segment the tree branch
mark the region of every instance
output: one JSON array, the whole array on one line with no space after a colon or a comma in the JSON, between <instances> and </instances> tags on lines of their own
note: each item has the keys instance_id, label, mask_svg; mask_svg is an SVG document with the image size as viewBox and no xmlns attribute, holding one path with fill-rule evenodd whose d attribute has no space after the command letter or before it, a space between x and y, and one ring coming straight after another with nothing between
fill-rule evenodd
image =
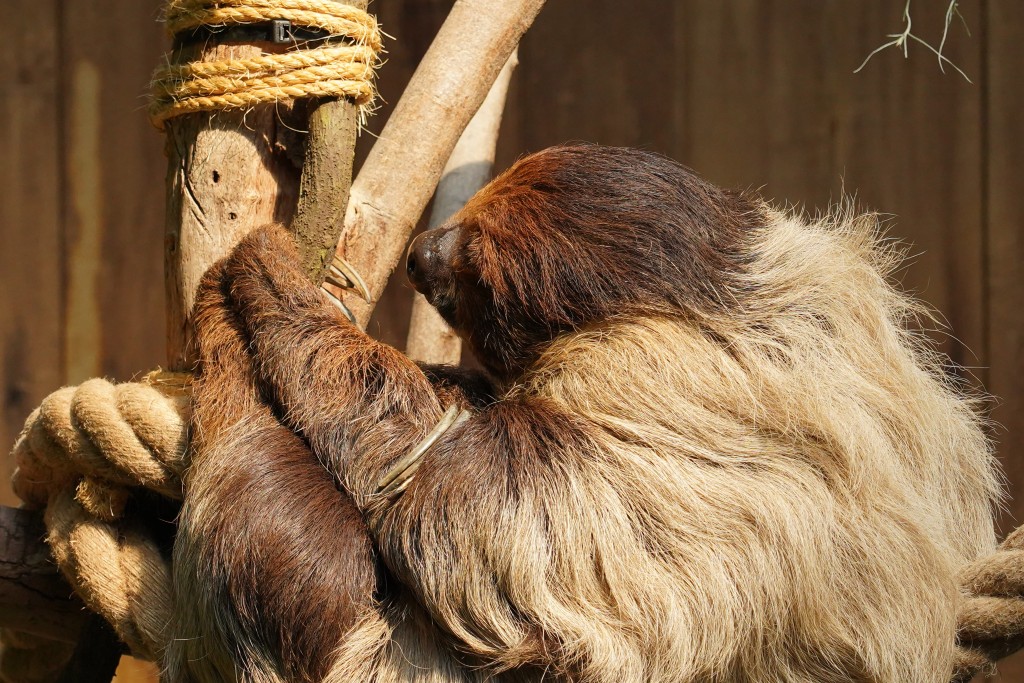
<instances>
[{"instance_id":1,"label":"tree branch","mask_svg":"<svg viewBox=\"0 0 1024 683\"><path fill-rule=\"evenodd\" d=\"M442 224L463 207L468 200L490 180L493 170L497 142L508 88L514 68L518 63L517 52L513 51L491 88L485 100L462 134L446 165L434 196L433 207L428 225L432 229ZM414 299L405 353L415 360L431 363L457 365L461 357L461 340L423 296L417 292Z\"/></svg>"},{"instance_id":2,"label":"tree branch","mask_svg":"<svg viewBox=\"0 0 1024 683\"><path fill-rule=\"evenodd\" d=\"M297 209L291 227L295 235L303 265L311 280L321 283L343 228L344 210L348 203L352 179L354 151L359 124L360 108L350 101L342 99L326 101L314 105L309 117L304 164L299 188ZM367 0L348 0L348 4L364 11L367 7Z\"/></svg>"},{"instance_id":3,"label":"tree branch","mask_svg":"<svg viewBox=\"0 0 1024 683\"><path fill-rule=\"evenodd\" d=\"M344 302L364 327L417 221L430 198L457 141L473 114L478 110L509 56L544 4L544 0L458 0L434 40L352 186L343 232L337 252L360 272L375 302L368 304L353 292L343 292Z\"/></svg>"}]
</instances>

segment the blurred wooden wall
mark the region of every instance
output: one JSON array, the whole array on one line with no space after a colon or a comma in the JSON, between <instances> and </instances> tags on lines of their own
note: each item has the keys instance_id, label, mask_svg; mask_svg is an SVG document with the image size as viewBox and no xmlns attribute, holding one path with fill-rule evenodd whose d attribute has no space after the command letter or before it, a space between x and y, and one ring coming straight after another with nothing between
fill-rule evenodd
<instances>
[{"instance_id":1,"label":"blurred wooden wall","mask_svg":"<svg viewBox=\"0 0 1024 683\"><path fill-rule=\"evenodd\" d=\"M894 49L880 54L858 74L851 73L865 56L901 25L902 0L638 0L633 2L551 0L522 45L500 144L499 169L524 153L573 139L642 147L670 155L722 185L760 189L766 197L815 210L851 193L862 206L891 214L890 234L909 243L914 257L901 278L940 311L951 326L942 347L1000 400L991 412L1012 496L1003 518L1004 529L1024 521L1024 296L1018 265L1024 258L1024 88L1024 4L1017 0L980 0L960 3L970 36L954 25L946 54L974 80L970 84L914 44L906 61ZM125 380L164 361L162 257L164 161L161 136L147 124L144 112L147 80L168 43L157 20L159 0L6 0L5 16L14 21L0 46L0 441L9 445L27 414L50 390L97 375ZM364 156L452 0L378 0L372 5L392 39L380 82L386 104L359 143ZM399 282L390 289L371 330L393 344L404 340L411 291ZM945 2L914 3L914 32L938 41ZM1024 664L1004 665L1003 681L1024 681ZM153 675L124 670L119 681L139 681Z\"/></svg>"}]
</instances>

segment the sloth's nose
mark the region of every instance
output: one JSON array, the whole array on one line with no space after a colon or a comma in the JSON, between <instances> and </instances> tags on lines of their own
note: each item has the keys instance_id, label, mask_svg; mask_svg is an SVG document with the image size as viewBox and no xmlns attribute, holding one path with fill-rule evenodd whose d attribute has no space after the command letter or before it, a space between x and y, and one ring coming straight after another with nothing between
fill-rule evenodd
<instances>
[{"instance_id":1,"label":"sloth's nose","mask_svg":"<svg viewBox=\"0 0 1024 683\"><path fill-rule=\"evenodd\" d=\"M408 278L410 282L416 290L426 295L426 264L429 259L423 245L423 235L419 235L411 244L408 251L406 269Z\"/></svg>"},{"instance_id":2,"label":"sloth's nose","mask_svg":"<svg viewBox=\"0 0 1024 683\"><path fill-rule=\"evenodd\" d=\"M423 233L413 240L409 248L407 258L407 276L415 289L429 298L432 290L439 280L447 277L449 269L447 252L450 251L450 239L446 239L452 231L443 229L435 229Z\"/></svg>"}]
</instances>

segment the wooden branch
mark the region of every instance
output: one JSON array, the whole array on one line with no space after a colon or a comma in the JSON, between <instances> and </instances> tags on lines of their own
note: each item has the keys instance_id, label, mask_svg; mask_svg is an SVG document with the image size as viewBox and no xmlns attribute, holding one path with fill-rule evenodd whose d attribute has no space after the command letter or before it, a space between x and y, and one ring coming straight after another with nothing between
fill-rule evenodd
<instances>
[{"instance_id":1,"label":"wooden branch","mask_svg":"<svg viewBox=\"0 0 1024 683\"><path fill-rule=\"evenodd\" d=\"M399 258L410 234L436 186L446 162L464 128L480 106L500 70L543 5L544 0L459 0L434 40L352 186L338 253L359 271L368 286L375 304ZM354 292L343 292L344 301L364 327L368 321L374 304L368 304Z\"/></svg>"},{"instance_id":2,"label":"wooden branch","mask_svg":"<svg viewBox=\"0 0 1024 683\"><path fill-rule=\"evenodd\" d=\"M65 581L51 558L48 546L43 541L46 533L41 514L37 512L0 506L0 626L54 640L72 643L77 640L88 613Z\"/></svg>"},{"instance_id":3,"label":"wooden branch","mask_svg":"<svg viewBox=\"0 0 1024 683\"><path fill-rule=\"evenodd\" d=\"M499 131L508 88L514 68L518 63L517 52L513 51L491 88L483 103L463 132L446 165L434 196L433 207L428 225L431 229L442 224L463 207L468 200L489 181L492 174ZM461 357L461 340L423 296L417 292L413 305L405 353L414 359L429 363L458 365Z\"/></svg>"},{"instance_id":4,"label":"wooden branch","mask_svg":"<svg viewBox=\"0 0 1024 683\"><path fill-rule=\"evenodd\" d=\"M355 142L359 126L359 107L348 100L330 100L314 105L309 117L305 156L296 212L291 227L296 237L301 258L307 273L314 282L322 282L343 228L345 208L348 204L352 178ZM348 4L362 10L367 8L367 0L348 0Z\"/></svg>"}]
</instances>

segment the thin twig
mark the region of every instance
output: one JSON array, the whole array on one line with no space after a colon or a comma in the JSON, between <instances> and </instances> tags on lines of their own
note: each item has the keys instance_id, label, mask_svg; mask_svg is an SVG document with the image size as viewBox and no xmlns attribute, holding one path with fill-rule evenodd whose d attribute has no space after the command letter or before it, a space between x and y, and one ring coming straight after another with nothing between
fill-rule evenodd
<instances>
[{"instance_id":1,"label":"thin twig","mask_svg":"<svg viewBox=\"0 0 1024 683\"><path fill-rule=\"evenodd\" d=\"M953 16L959 16L966 29L966 23L959 11L958 0L950 0L946 11L943 32L940 45L936 48L912 32L912 20L910 12L911 0L906 0L902 17L904 22L904 30L899 33L889 34L885 37L893 39L871 51L860 65L853 73L859 73L875 55L889 48L894 47L902 50L905 59L909 57L908 47L911 40L920 44L936 55L940 69L945 74L944 65L948 64L969 82L972 82L965 72L943 54Z\"/></svg>"}]
</instances>

